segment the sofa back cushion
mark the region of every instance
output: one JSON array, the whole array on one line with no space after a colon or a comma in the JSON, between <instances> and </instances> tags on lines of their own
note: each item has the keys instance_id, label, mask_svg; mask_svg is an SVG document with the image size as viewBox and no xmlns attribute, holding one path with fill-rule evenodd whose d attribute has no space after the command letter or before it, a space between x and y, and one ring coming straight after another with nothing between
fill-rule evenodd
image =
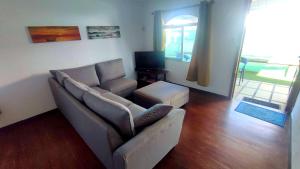
<instances>
[{"instance_id":1,"label":"sofa back cushion","mask_svg":"<svg viewBox=\"0 0 300 169\"><path fill-rule=\"evenodd\" d=\"M83 97L84 93L88 91L89 89L90 88L86 85L76 81L70 78L68 78L64 80L64 85L67 91L77 99L81 101L83 101Z\"/></svg>"},{"instance_id":2,"label":"sofa back cushion","mask_svg":"<svg viewBox=\"0 0 300 169\"><path fill-rule=\"evenodd\" d=\"M56 70L50 70L50 72L58 82L59 84L63 86L64 85L64 81L66 78L70 78L70 76L63 72Z\"/></svg>"},{"instance_id":3,"label":"sofa back cushion","mask_svg":"<svg viewBox=\"0 0 300 169\"><path fill-rule=\"evenodd\" d=\"M75 80L82 83L87 85L90 86L99 86L100 84L95 68L95 65L90 65L86 66L75 68L59 70L60 71L65 73ZM51 70L50 72L52 73L56 71Z\"/></svg>"},{"instance_id":4,"label":"sofa back cushion","mask_svg":"<svg viewBox=\"0 0 300 169\"><path fill-rule=\"evenodd\" d=\"M99 94L98 94L94 92L88 91L83 95L83 99L86 105L92 110L104 119L111 123L119 132L122 136L123 138L127 140L133 137L135 134L133 119L129 109L123 105L121 104L105 98Z\"/></svg>"},{"instance_id":5,"label":"sofa back cushion","mask_svg":"<svg viewBox=\"0 0 300 169\"><path fill-rule=\"evenodd\" d=\"M114 60L103 62L96 64L96 70L101 83L103 83L107 81L116 79L120 78L125 77L125 74L122 59L116 59Z\"/></svg>"}]
</instances>

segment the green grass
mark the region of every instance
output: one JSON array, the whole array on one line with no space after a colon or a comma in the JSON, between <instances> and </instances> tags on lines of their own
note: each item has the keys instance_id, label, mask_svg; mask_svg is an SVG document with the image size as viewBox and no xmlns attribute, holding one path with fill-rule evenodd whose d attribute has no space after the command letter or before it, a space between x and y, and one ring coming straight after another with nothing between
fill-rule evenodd
<instances>
[{"instance_id":1,"label":"green grass","mask_svg":"<svg viewBox=\"0 0 300 169\"><path fill-rule=\"evenodd\" d=\"M282 65L276 65L264 63L258 62L248 62L246 66L245 71L244 79L259 81L267 82L276 84L285 85L290 85L291 83L291 81L276 79L265 77L259 76L258 73L263 70L279 70L286 71L288 70L288 66ZM240 64L240 69L243 65L244 64ZM240 77L239 73L238 76L239 77Z\"/></svg>"},{"instance_id":2,"label":"green grass","mask_svg":"<svg viewBox=\"0 0 300 169\"><path fill-rule=\"evenodd\" d=\"M270 78L262 77L257 75L257 72L254 72L246 71L244 75L244 79L259 81L261 81L271 83L282 85L289 85L287 86L291 85L291 82L289 81L283 80L279 80ZM238 77L240 77L240 74L238 74Z\"/></svg>"},{"instance_id":3,"label":"green grass","mask_svg":"<svg viewBox=\"0 0 300 169\"><path fill-rule=\"evenodd\" d=\"M248 62L246 66L246 69L244 70L254 72L259 72L263 70L280 70L287 71L288 67L289 66L281 65L277 65L264 63L256 62ZM244 65L242 64L240 64L240 67Z\"/></svg>"}]
</instances>

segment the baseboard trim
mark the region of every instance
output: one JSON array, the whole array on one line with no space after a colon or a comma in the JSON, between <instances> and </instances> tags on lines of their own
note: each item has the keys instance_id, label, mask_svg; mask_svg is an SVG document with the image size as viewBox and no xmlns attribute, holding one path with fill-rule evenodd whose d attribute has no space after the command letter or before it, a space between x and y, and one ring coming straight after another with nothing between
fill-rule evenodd
<instances>
[{"instance_id":1,"label":"baseboard trim","mask_svg":"<svg viewBox=\"0 0 300 169\"><path fill-rule=\"evenodd\" d=\"M42 113L41 113L35 116L27 118L27 119L22 120L15 123L10 124L1 128L0 129L0 133L1 131L1 130L5 130L5 129L18 126L24 124L26 122L34 119L45 115L50 113L57 112L58 110L58 108L52 110Z\"/></svg>"}]
</instances>

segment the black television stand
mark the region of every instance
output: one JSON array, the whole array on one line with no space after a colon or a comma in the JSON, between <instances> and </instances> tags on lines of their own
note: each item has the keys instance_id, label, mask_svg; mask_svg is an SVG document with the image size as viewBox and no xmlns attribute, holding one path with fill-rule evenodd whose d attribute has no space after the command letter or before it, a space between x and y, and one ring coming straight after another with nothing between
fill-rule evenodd
<instances>
[{"instance_id":1,"label":"black television stand","mask_svg":"<svg viewBox=\"0 0 300 169\"><path fill-rule=\"evenodd\" d=\"M137 71L136 69L137 75L138 87L142 87L158 81L166 81L166 75L168 72L167 70L163 69L138 69Z\"/></svg>"}]
</instances>

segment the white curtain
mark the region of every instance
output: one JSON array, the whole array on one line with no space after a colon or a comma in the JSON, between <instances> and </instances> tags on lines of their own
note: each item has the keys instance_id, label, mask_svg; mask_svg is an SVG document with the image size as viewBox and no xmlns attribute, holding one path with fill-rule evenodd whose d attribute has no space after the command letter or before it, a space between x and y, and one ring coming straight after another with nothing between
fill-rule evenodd
<instances>
[{"instance_id":1,"label":"white curtain","mask_svg":"<svg viewBox=\"0 0 300 169\"><path fill-rule=\"evenodd\" d=\"M300 42L300 24L299 20L300 14L300 0L253 0L250 11L246 21L246 33L244 42L244 46L242 55L245 57L253 58L251 57L267 60L279 60L285 63L287 58L294 59L300 55L299 40Z\"/></svg>"}]
</instances>

